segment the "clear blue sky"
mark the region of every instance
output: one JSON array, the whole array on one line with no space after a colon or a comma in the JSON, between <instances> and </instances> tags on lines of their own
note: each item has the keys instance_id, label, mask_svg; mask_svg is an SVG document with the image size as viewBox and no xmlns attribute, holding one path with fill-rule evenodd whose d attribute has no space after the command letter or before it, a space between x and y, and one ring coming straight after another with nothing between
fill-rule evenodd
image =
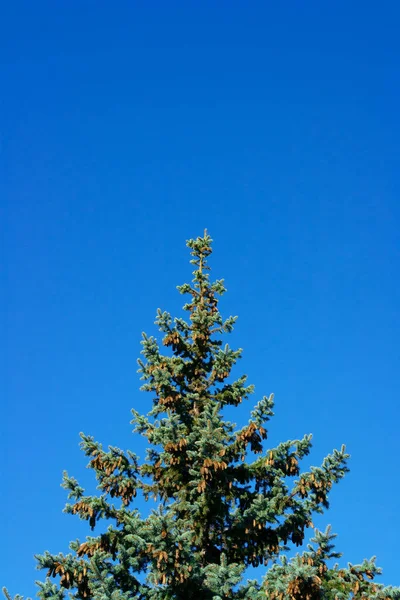
<instances>
[{"instance_id":1,"label":"clear blue sky","mask_svg":"<svg viewBox=\"0 0 400 600\"><path fill-rule=\"evenodd\" d=\"M148 409L150 399L140 393L136 366L141 330L153 333L156 307L178 312L182 301L174 287L191 278L185 240L208 229L215 241L214 276L225 278L228 292L222 304L223 313L240 315L232 342L246 351L236 374L246 371L257 390L254 402L265 393L276 392L276 417L271 424L271 443L313 432L315 465L332 449L345 441L352 456L350 475L331 493L332 508L318 524L332 523L345 559L355 562L375 554L384 570L382 582L400 585L398 555L400 482L398 478L400 362L399 343L399 251L400 7L397 1L217 2L58 2L3 2L1 22L1 211L3 255L2 287L2 416L1 421L0 580L15 593L34 594L35 552L66 550L68 541L85 535L86 529L77 519L62 514L65 495L59 485L63 468L85 483L91 480L78 446L78 431L90 433L104 443L141 450L131 432L130 407ZM246 420L250 404L238 410L238 421Z\"/></svg>"}]
</instances>

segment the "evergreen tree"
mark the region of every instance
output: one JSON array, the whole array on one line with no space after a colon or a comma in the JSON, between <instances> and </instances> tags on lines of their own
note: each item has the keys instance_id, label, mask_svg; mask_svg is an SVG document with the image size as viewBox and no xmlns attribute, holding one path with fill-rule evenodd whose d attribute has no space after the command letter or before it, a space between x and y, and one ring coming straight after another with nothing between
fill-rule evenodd
<instances>
[{"instance_id":1,"label":"evergreen tree","mask_svg":"<svg viewBox=\"0 0 400 600\"><path fill-rule=\"evenodd\" d=\"M64 510L89 522L91 530L99 529L101 521L109 521L108 528L83 542L75 541L70 544L71 554L45 554L37 557L39 568L47 571L47 578L39 586L38 596L43 599L60 600L68 593L71 598L105 600L223 600L246 599L297 600L365 598L375 599L400 598L400 591L375 584L374 577L380 572L373 560L342 569L331 561L339 556L334 550L332 533L316 531L309 549L289 561L284 554L291 545L302 546L307 528L312 528L313 515L328 507L328 490L346 474L348 457L344 447L327 456L321 465L302 473L299 461L311 451L311 436L285 442L265 451L266 426L273 413L273 396L263 397L251 412L249 422L240 429L223 417L224 407L237 406L254 391L243 376L232 382L231 372L242 353L222 343L221 336L232 331L236 318L223 319L218 308L218 297L225 292L223 280L210 281L207 260L211 252L211 239L206 232L203 237L188 241L194 267L193 282L177 288L188 300L184 307L189 319L173 318L167 313L158 311L156 323L163 335L162 343L166 350L162 351L155 338L143 334L143 357L139 363L145 390L153 394L153 408L146 417L133 409L133 422L136 433L146 437L149 447L142 463L135 454L111 446L107 451L90 436L81 434L81 446L97 479L100 495L87 495L75 479L64 472L63 485L70 501ZM145 518L133 507L138 493L155 502L155 508ZM243 579L246 568L267 565L265 578L261 581Z\"/></svg>"}]
</instances>

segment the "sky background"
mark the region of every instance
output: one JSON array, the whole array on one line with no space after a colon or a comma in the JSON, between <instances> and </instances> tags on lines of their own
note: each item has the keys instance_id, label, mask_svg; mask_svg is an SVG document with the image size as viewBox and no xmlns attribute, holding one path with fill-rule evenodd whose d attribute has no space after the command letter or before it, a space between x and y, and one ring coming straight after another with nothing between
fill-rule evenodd
<instances>
[{"instance_id":1,"label":"sky background","mask_svg":"<svg viewBox=\"0 0 400 600\"><path fill-rule=\"evenodd\" d=\"M1 107L0 191L1 195L1 397L0 465L1 581L12 593L35 594L35 552L67 550L69 541L87 535L86 525L61 512L67 495L59 486L63 468L90 487L93 483L78 445L81 430L103 442L142 452L142 443L131 435L130 408L148 410L151 398L140 392L136 361L142 329L152 334L157 306L178 315L183 301L174 287L192 276L184 241L208 229L214 240L213 275L225 279L228 292L221 305L222 313L240 315L230 343L244 348L244 356L235 374L245 372L256 386L255 403L263 394L276 393L276 416L270 424L270 444L312 432L315 440L310 462L317 465L328 452L345 442L352 456L349 475L331 493L331 510L316 522L322 527L331 522L345 561L357 562L376 554L384 572L381 582L400 585L398 557L400 483L398 478L400 365L399 338L399 260L400 6L397 1L277 2L254 1L118 2L3 2L0 17ZM247 421L250 402L236 410L238 424Z\"/></svg>"}]
</instances>

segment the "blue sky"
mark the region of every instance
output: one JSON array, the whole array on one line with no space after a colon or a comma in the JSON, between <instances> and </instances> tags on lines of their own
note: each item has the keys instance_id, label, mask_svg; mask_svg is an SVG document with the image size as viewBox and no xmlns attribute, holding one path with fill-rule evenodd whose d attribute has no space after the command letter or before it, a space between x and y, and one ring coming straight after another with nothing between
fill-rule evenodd
<instances>
[{"instance_id":1,"label":"blue sky","mask_svg":"<svg viewBox=\"0 0 400 600\"><path fill-rule=\"evenodd\" d=\"M61 513L66 496L59 485L63 468L85 483L92 481L78 447L78 431L92 434L102 442L142 451L129 426L131 407L147 410L150 400L140 392L136 367L141 331L155 333L153 322L157 306L179 315L182 299L174 288L191 277L185 240L208 229L215 241L212 262L214 277L225 277L228 293L221 304L223 313L240 315L231 343L245 348L237 374L247 372L257 391L253 399L274 391L277 415L270 425L270 443L314 433L313 465L344 442L352 456L350 473L331 495L331 510L317 523L332 524L345 560L356 562L376 554L386 583L400 585L396 543L400 532L398 513L399 324L399 166L400 44L398 34L400 10L397 2L218 2L67 2L5 3L1 23L1 217L4 260L1 275L2 360L0 365L4 395L1 424L1 581L14 593L35 594L35 552L67 550L68 541L87 534L83 523ZM250 404L238 409L237 422L246 420Z\"/></svg>"}]
</instances>

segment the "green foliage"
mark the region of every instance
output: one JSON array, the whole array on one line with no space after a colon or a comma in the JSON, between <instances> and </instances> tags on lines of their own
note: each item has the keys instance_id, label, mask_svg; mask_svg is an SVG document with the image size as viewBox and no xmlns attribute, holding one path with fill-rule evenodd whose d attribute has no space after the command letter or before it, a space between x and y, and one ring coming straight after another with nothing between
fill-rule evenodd
<instances>
[{"instance_id":1,"label":"green foliage","mask_svg":"<svg viewBox=\"0 0 400 600\"><path fill-rule=\"evenodd\" d=\"M281 565L276 564L268 571L263 583L268 597L272 600L287 598L295 600L312 600L320 598L328 600L344 600L350 598L365 598L377 600L400 598L400 590L389 587L384 587L373 582L376 575L380 574L381 570L376 567L374 557L370 561L365 560L362 565L356 565L349 564L347 568L339 568L338 564L330 566L331 560L340 558L342 554L335 552L333 541L335 537L328 526L325 532L315 530L315 536L311 541L306 552L297 556L289 562L285 557L281 557Z\"/></svg>"},{"instance_id":2,"label":"green foliage","mask_svg":"<svg viewBox=\"0 0 400 600\"><path fill-rule=\"evenodd\" d=\"M321 465L302 473L299 462L311 451L311 435L281 443L276 448L264 449L268 422L273 415L273 395L263 397L251 412L248 423L240 429L223 417L224 406L237 406L255 391L244 375L233 381L230 373L243 352L222 344L221 336L232 331L236 318L223 319L218 308L218 298L226 291L222 280L210 281L207 259L211 253L211 238L206 234L188 242L194 267L192 283L178 287L179 292L188 297L184 306L189 318L173 318L167 312L157 311L156 323L163 336L161 346L154 337L143 334L143 358L138 361L144 390L153 394L153 407L147 416L132 410L134 431L146 438L149 451L141 463L134 453L110 446L107 452L92 437L81 434L81 447L97 480L99 496L87 495L77 481L65 472L62 485L67 490L69 502L64 511L89 522L91 529L100 532L84 541L71 541L69 555L46 553L37 557L38 568L46 570L47 578L39 586L38 596L44 600L62 600L67 592L71 598L105 600L195 600L259 599L267 597L272 600L372 598L400 598L399 590L378 586L373 580L379 572L373 560L343 568L329 563L340 556L333 549L333 536L329 529L324 533L316 531L312 546L289 562L283 554L279 564L276 559L291 545L301 546L314 515L328 508L329 491L347 472L347 455L344 446L326 457ZM155 509L145 518L133 507L138 493L146 499L155 501ZM268 566L263 581L243 581L247 566ZM109 523L107 528L99 527L104 520Z\"/></svg>"}]
</instances>

